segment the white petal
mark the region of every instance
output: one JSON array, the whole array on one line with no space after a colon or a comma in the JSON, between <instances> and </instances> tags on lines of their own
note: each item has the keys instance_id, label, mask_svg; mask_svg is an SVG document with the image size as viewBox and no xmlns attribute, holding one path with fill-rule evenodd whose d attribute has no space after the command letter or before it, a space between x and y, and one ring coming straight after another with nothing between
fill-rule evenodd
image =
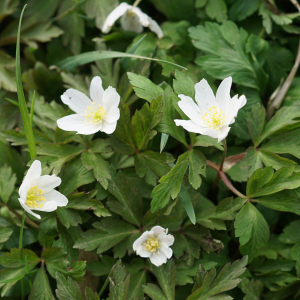
<instances>
[{"instance_id":1,"label":"white petal","mask_svg":"<svg viewBox=\"0 0 300 300\"><path fill-rule=\"evenodd\" d=\"M121 17L127 10L127 9L131 7L131 5L126 4L128 3L123 2L114 9L107 17L103 25L102 30L103 33L108 33L113 25L114 25L115 21Z\"/></svg>"},{"instance_id":2,"label":"white petal","mask_svg":"<svg viewBox=\"0 0 300 300\"><path fill-rule=\"evenodd\" d=\"M136 240L135 241L133 244L133 250L136 251L139 246L143 244L144 240L145 240L147 239L143 239L142 236Z\"/></svg>"},{"instance_id":3,"label":"white petal","mask_svg":"<svg viewBox=\"0 0 300 300\"><path fill-rule=\"evenodd\" d=\"M143 31L143 27L141 23L140 24L140 19L138 15L134 13L130 12L130 10L128 10L121 18L121 23L122 27L124 30L133 32L140 33Z\"/></svg>"},{"instance_id":4,"label":"white petal","mask_svg":"<svg viewBox=\"0 0 300 300\"><path fill-rule=\"evenodd\" d=\"M113 108L112 106L108 113L106 113L104 120L108 123L113 123L117 121L120 117L120 111L118 107L117 106L113 106Z\"/></svg>"},{"instance_id":5,"label":"white petal","mask_svg":"<svg viewBox=\"0 0 300 300\"><path fill-rule=\"evenodd\" d=\"M141 245L137 248L136 253L136 254L142 257L143 257L147 258L151 256L152 253L150 251L146 250L145 246L143 245Z\"/></svg>"},{"instance_id":6,"label":"white petal","mask_svg":"<svg viewBox=\"0 0 300 300\"><path fill-rule=\"evenodd\" d=\"M198 105L203 112L207 111L210 107L216 105L217 103L215 97L211 88L208 83L205 79L202 79L200 82L195 85L195 99Z\"/></svg>"},{"instance_id":7,"label":"white petal","mask_svg":"<svg viewBox=\"0 0 300 300\"><path fill-rule=\"evenodd\" d=\"M238 95L236 95L229 101L227 110L226 119L224 125L229 125L235 122L235 117L237 117L238 111L245 105L247 101L245 96L243 95L238 98Z\"/></svg>"},{"instance_id":8,"label":"white petal","mask_svg":"<svg viewBox=\"0 0 300 300\"><path fill-rule=\"evenodd\" d=\"M78 134L90 135L95 133L99 131L102 131L103 123L97 124L84 123L86 124L79 129L77 131Z\"/></svg>"},{"instance_id":9,"label":"white petal","mask_svg":"<svg viewBox=\"0 0 300 300\"><path fill-rule=\"evenodd\" d=\"M219 129L221 130L216 130L209 128L208 128L201 134L209 136L213 138L217 138L219 142L226 138L231 128L228 126L224 126Z\"/></svg>"},{"instance_id":10,"label":"white petal","mask_svg":"<svg viewBox=\"0 0 300 300\"><path fill-rule=\"evenodd\" d=\"M32 164L27 172L26 177L25 175L24 181L30 181L39 177L41 174L42 169L41 168L41 162L39 160L35 160Z\"/></svg>"},{"instance_id":11,"label":"white petal","mask_svg":"<svg viewBox=\"0 0 300 300\"><path fill-rule=\"evenodd\" d=\"M30 181L26 180L26 181L24 180L21 185L19 189L19 193L20 197L26 199L28 190L29 190L30 186Z\"/></svg>"},{"instance_id":12,"label":"white petal","mask_svg":"<svg viewBox=\"0 0 300 300\"><path fill-rule=\"evenodd\" d=\"M229 102L231 99L230 95L230 91L232 83L232 78L231 76L224 79L219 86L219 87L216 94L216 100L220 108L225 112L226 112L229 105L230 105Z\"/></svg>"},{"instance_id":13,"label":"white petal","mask_svg":"<svg viewBox=\"0 0 300 300\"><path fill-rule=\"evenodd\" d=\"M166 243L162 242L159 244L161 244L159 250L160 251L164 253L169 260L172 256L173 252L172 250Z\"/></svg>"},{"instance_id":14,"label":"white petal","mask_svg":"<svg viewBox=\"0 0 300 300\"><path fill-rule=\"evenodd\" d=\"M120 96L113 87L109 86L104 92L103 97L103 107L105 111L105 112L109 112L112 107L114 106L118 107L120 102Z\"/></svg>"},{"instance_id":15,"label":"white petal","mask_svg":"<svg viewBox=\"0 0 300 300\"><path fill-rule=\"evenodd\" d=\"M83 117L85 112L86 111L88 106L92 104L90 99L83 93L77 90L73 89L68 89L61 97L62 102L70 107L71 111L72 110Z\"/></svg>"},{"instance_id":16,"label":"white petal","mask_svg":"<svg viewBox=\"0 0 300 300\"><path fill-rule=\"evenodd\" d=\"M150 22L149 21L149 16L141 11L141 9L137 7L133 7L132 6L131 11L138 16L139 20L139 22L143 25L141 26L148 27Z\"/></svg>"},{"instance_id":17,"label":"white petal","mask_svg":"<svg viewBox=\"0 0 300 300\"><path fill-rule=\"evenodd\" d=\"M173 245L174 241L175 240L173 235L169 234L164 236L159 236L158 238L160 242L160 243L164 243L168 246L169 246Z\"/></svg>"},{"instance_id":18,"label":"white petal","mask_svg":"<svg viewBox=\"0 0 300 300\"><path fill-rule=\"evenodd\" d=\"M155 226L151 228L151 232L156 236L160 235L162 233L166 234L168 230L169 229L166 229L160 226Z\"/></svg>"},{"instance_id":19,"label":"white petal","mask_svg":"<svg viewBox=\"0 0 300 300\"><path fill-rule=\"evenodd\" d=\"M162 31L160 27L157 22L149 17L148 16L149 22L149 29L155 33L156 33L159 39L163 38L164 36Z\"/></svg>"},{"instance_id":20,"label":"white petal","mask_svg":"<svg viewBox=\"0 0 300 300\"><path fill-rule=\"evenodd\" d=\"M100 105L103 106L103 101L102 101L104 90L102 86L102 81L100 77L98 76L97 76L93 78L90 85L90 95L91 99L95 102L96 105Z\"/></svg>"},{"instance_id":21,"label":"white petal","mask_svg":"<svg viewBox=\"0 0 300 300\"><path fill-rule=\"evenodd\" d=\"M86 124L85 119L85 117L76 114L72 114L64 117L57 120L57 126L61 129L67 131L77 131L81 129Z\"/></svg>"},{"instance_id":22,"label":"white petal","mask_svg":"<svg viewBox=\"0 0 300 300\"><path fill-rule=\"evenodd\" d=\"M159 253L161 254L156 253L154 256L154 254L150 256L150 259L151 263L158 267L167 262L167 258L165 254L161 252Z\"/></svg>"},{"instance_id":23,"label":"white petal","mask_svg":"<svg viewBox=\"0 0 300 300\"><path fill-rule=\"evenodd\" d=\"M47 193L53 189L61 184L61 179L55 175L45 175L31 181L31 186L38 186L38 189L43 189L41 190L45 193Z\"/></svg>"},{"instance_id":24,"label":"white petal","mask_svg":"<svg viewBox=\"0 0 300 300\"><path fill-rule=\"evenodd\" d=\"M179 120L175 119L174 121L177 126L181 126L186 130L190 132L198 133L202 134L206 129L207 128L196 125L193 121L189 120Z\"/></svg>"},{"instance_id":25,"label":"white petal","mask_svg":"<svg viewBox=\"0 0 300 300\"><path fill-rule=\"evenodd\" d=\"M28 213L39 219L41 219L41 216L37 214L36 214L29 209L26 204L21 201L20 202L20 198L19 201L24 210Z\"/></svg>"},{"instance_id":26,"label":"white petal","mask_svg":"<svg viewBox=\"0 0 300 300\"><path fill-rule=\"evenodd\" d=\"M41 208L34 208L34 210L49 212L53 211L57 209L57 205L55 201L43 201L39 203L43 205L42 206Z\"/></svg>"},{"instance_id":27,"label":"white petal","mask_svg":"<svg viewBox=\"0 0 300 300\"><path fill-rule=\"evenodd\" d=\"M55 201L57 206L62 207L67 205L68 203L68 199L64 195L59 192L55 190L52 190L42 195L46 200L47 201Z\"/></svg>"},{"instance_id":28,"label":"white petal","mask_svg":"<svg viewBox=\"0 0 300 300\"><path fill-rule=\"evenodd\" d=\"M183 112L197 125L207 127L205 126L204 126L202 118L201 118L204 112L200 109L198 105L189 97L182 94L178 95L178 97L182 99L178 103L178 105Z\"/></svg>"},{"instance_id":29,"label":"white petal","mask_svg":"<svg viewBox=\"0 0 300 300\"><path fill-rule=\"evenodd\" d=\"M115 130L116 128L117 122L111 123L109 123L104 120L102 123L102 127L101 131L106 133L107 134L112 134Z\"/></svg>"}]
</instances>

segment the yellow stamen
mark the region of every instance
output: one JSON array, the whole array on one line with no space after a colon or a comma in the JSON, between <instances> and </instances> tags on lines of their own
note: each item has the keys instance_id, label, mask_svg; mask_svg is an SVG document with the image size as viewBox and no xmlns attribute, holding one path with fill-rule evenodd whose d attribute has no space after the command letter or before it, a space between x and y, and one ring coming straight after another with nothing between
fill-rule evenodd
<instances>
[{"instance_id":1,"label":"yellow stamen","mask_svg":"<svg viewBox=\"0 0 300 300\"><path fill-rule=\"evenodd\" d=\"M101 124L105 116L105 112L104 108L100 105L97 106L93 101L91 106L87 106L87 109L84 114L85 116L85 121L87 126L89 124L87 123L94 124Z\"/></svg>"},{"instance_id":2,"label":"yellow stamen","mask_svg":"<svg viewBox=\"0 0 300 300\"><path fill-rule=\"evenodd\" d=\"M145 245L145 249L151 252L155 255L155 251L156 253L157 249L159 249L161 245L155 237L154 239L154 236L148 240L147 243L142 244ZM159 252L158 253L159 255Z\"/></svg>"},{"instance_id":3,"label":"yellow stamen","mask_svg":"<svg viewBox=\"0 0 300 300\"><path fill-rule=\"evenodd\" d=\"M222 109L217 108L217 106L211 106L208 110L208 112L207 113L206 111L202 117L203 123L209 127L215 130L220 130L220 129L223 125L225 121L225 115Z\"/></svg>"},{"instance_id":4,"label":"yellow stamen","mask_svg":"<svg viewBox=\"0 0 300 300\"><path fill-rule=\"evenodd\" d=\"M33 186L35 187L32 187L28 190L26 199L25 203L29 208L33 209L37 208L41 208L43 205L42 203L38 203L38 202L45 201L47 200L45 198L41 196L44 192L42 189L38 189L37 186Z\"/></svg>"}]
</instances>

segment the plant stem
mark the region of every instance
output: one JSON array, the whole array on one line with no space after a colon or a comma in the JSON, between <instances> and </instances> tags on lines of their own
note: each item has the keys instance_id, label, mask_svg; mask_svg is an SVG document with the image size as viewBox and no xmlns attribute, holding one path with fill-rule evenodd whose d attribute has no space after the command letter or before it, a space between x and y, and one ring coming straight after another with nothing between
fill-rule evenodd
<instances>
[{"instance_id":1,"label":"plant stem","mask_svg":"<svg viewBox=\"0 0 300 300\"><path fill-rule=\"evenodd\" d=\"M224 151L223 154L220 166L219 165L219 169L214 181L213 184L212 188L215 189L216 189L219 183L220 177L220 176L219 172L223 170L223 166L227 153L227 146L226 139L224 139L223 142Z\"/></svg>"},{"instance_id":2,"label":"plant stem","mask_svg":"<svg viewBox=\"0 0 300 300\"><path fill-rule=\"evenodd\" d=\"M22 249L23 231L24 225L26 215L26 211L25 210L23 211L22 222L20 231L19 242L19 249Z\"/></svg>"},{"instance_id":3,"label":"plant stem","mask_svg":"<svg viewBox=\"0 0 300 300\"><path fill-rule=\"evenodd\" d=\"M38 229L39 227L40 226L33 221L27 217L25 220L25 224L26 223L31 226ZM19 218L22 219L22 217L18 212L11 208L7 206L7 208Z\"/></svg>"},{"instance_id":4,"label":"plant stem","mask_svg":"<svg viewBox=\"0 0 300 300\"><path fill-rule=\"evenodd\" d=\"M136 0L133 5L133 7L135 7L139 5L139 3L143 0Z\"/></svg>"},{"instance_id":5,"label":"plant stem","mask_svg":"<svg viewBox=\"0 0 300 300\"><path fill-rule=\"evenodd\" d=\"M24 278L22 278L21 281L21 299L24 300L25 298L24 283Z\"/></svg>"},{"instance_id":6,"label":"plant stem","mask_svg":"<svg viewBox=\"0 0 300 300\"><path fill-rule=\"evenodd\" d=\"M99 293L99 297L101 300L101 297L107 286L109 282L109 277L112 275L113 269L112 269L109 274L106 280Z\"/></svg>"}]
</instances>

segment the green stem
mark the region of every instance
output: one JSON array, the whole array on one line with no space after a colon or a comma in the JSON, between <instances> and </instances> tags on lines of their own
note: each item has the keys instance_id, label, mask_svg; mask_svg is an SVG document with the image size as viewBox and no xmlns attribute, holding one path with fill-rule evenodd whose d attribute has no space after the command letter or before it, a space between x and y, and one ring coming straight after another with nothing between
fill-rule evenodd
<instances>
[{"instance_id":1,"label":"green stem","mask_svg":"<svg viewBox=\"0 0 300 300\"><path fill-rule=\"evenodd\" d=\"M22 277L21 282L21 299L24 300L25 298L24 284L24 280Z\"/></svg>"},{"instance_id":2,"label":"green stem","mask_svg":"<svg viewBox=\"0 0 300 300\"><path fill-rule=\"evenodd\" d=\"M34 106L35 100L35 91L34 91L31 105L30 116L30 123L32 129L33 121Z\"/></svg>"},{"instance_id":3,"label":"green stem","mask_svg":"<svg viewBox=\"0 0 300 300\"><path fill-rule=\"evenodd\" d=\"M142 0L136 0L133 5L133 7L137 7Z\"/></svg>"},{"instance_id":4,"label":"green stem","mask_svg":"<svg viewBox=\"0 0 300 300\"><path fill-rule=\"evenodd\" d=\"M109 282L109 277L112 275L113 269L112 269L109 274L106 280L99 293L99 297L101 300L101 297L107 286Z\"/></svg>"},{"instance_id":5,"label":"green stem","mask_svg":"<svg viewBox=\"0 0 300 300\"><path fill-rule=\"evenodd\" d=\"M19 249L22 249L23 231L25 221L26 213L26 212L25 210L23 211L22 222L20 231L19 242Z\"/></svg>"},{"instance_id":6,"label":"green stem","mask_svg":"<svg viewBox=\"0 0 300 300\"><path fill-rule=\"evenodd\" d=\"M224 151L223 154L220 166L219 167L219 171L221 171L221 173L223 169L223 165L226 158L227 152L227 146L226 139L224 139L223 142ZM218 172L213 183L213 189L216 189L219 183L220 177L220 176L219 172Z\"/></svg>"}]
</instances>

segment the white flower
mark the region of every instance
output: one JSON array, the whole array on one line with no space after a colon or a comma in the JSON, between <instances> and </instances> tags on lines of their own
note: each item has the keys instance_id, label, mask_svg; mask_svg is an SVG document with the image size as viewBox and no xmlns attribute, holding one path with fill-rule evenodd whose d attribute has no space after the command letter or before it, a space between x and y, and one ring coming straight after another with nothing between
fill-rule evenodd
<instances>
[{"instance_id":1,"label":"white flower","mask_svg":"<svg viewBox=\"0 0 300 300\"><path fill-rule=\"evenodd\" d=\"M226 138L230 129L229 125L235 122L235 117L237 117L238 110L244 106L247 101L244 95L240 96L236 95L232 98L230 96L230 91L232 83L232 77L225 78L220 85L215 96L207 81L203 79L195 85L195 97L197 104L189 97L182 94L178 97L182 99L177 103L181 109L191 120L174 120L177 126L181 126L188 131L216 138L220 141Z\"/></svg>"},{"instance_id":2,"label":"white flower","mask_svg":"<svg viewBox=\"0 0 300 300\"><path fill-rule=\"evenodd\" d=\"M35 160L32 164L27 173L22 184L21 185L19 191L20 196L19 201L21 205L25 211L39 219L41 219L40 215L32 212L32 210L37 210L41 211L50 212L56 210L58 206L62 207L67 205L68 199L64 195L53 189L61 184L61 179L55 175L50 176L50 175L41 176L41 163L39 160Z\"/></svg>"},{"instance_id":3,"label":"white flower","mask_svg":"<svg viewBox=\"0 0 300 300\"><path fill-rule=\"evenodd\" d=\"M159 226L155 226L149 231L144 232L133 244L133 249L136 253L138 255L142 257L149 258L152 263L158 267L159 266L167 262L167 259L170 259L173 253L172 249L169 246L173 245L174 241L174 236L170 234L167 234L168 230L163 228Z\"/></svg>"},{"instance_id":4,"label":"white flower","mask_svg":"<svg viewBox=\"0 0 300 300\"><path fill-rule=\"evenodd\" d=\"M74 89L68 89L61 97L62 102L69 106L76 114L66 116L56 121L58 126L58 127L66 131L77 131L77 133L86 135L93 134L100 131L110 134L114 132L116 128L117 122L120 116L120 112L118 106L120 101L120 97L116 90L110 86L105 91L102 87L102 82L101 77L97 76L92 79L90 86L90 96L91 100L83 93Z\"/></svg>"},{"instance_id":5,"label":"white flower","mask_svg":"<svg viewBox=\"0 0 300 300\"><path fill-rule=\"evenodd\" d=\"M121 17L121 24L124 30L140 33L143 31L143 27L149 27L150 30L157 34L158 38L163 38L163 34L161 29L156 21L155 21L146 14L141 11L138 7L135 7L124 2L123 2L113 10L107 17L102 28L102 33L108 33L116 21Z\"/></svg>"}]
</instances>

